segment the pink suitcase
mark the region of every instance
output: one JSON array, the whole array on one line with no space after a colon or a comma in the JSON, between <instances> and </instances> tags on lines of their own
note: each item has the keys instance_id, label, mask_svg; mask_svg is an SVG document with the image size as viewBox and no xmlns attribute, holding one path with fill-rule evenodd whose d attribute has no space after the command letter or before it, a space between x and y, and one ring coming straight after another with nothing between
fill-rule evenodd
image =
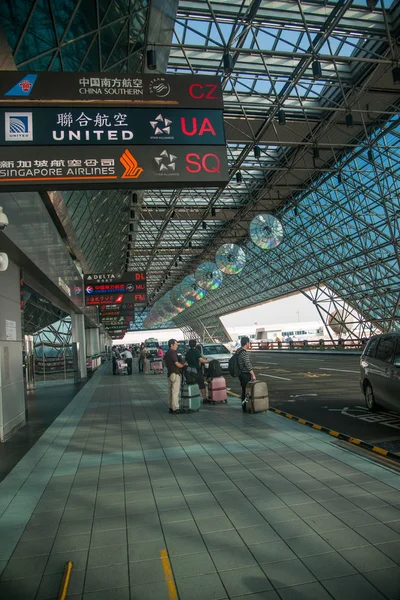
<instances>
[{"instance_id":1,"label":"pink suitcase","mask_svg":"<svg viewBox=\"0 0 400 600\"><path fill-rule=\"evenodd\" d=\"M223 402L227 403L227 388L226 381L224 377L216 377L218 378L213 378L209 380L208 385L208 395L211 403Z\"/></svg>"},{"instance_id":2,"label":"pink suitcase","mask_svg":"<svg viewBox=\"0 0 400 600\"><path fill-rule=\"evenodd\" d=\"M153 371L154 373L158 373L162 374L163 372L163 359L159 358L161 359L158 359L150 361L150 371Z\"/></svg>"}]
</instances>

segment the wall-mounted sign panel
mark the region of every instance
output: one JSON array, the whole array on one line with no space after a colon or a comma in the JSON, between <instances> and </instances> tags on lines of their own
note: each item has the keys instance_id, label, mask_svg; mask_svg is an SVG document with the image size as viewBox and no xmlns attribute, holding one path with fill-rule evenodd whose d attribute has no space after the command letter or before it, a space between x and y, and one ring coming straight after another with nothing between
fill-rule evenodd
<instances>
[{"instance_id":1,"label":"wall-mounted sign panel","mask_svg":"<svg viewBox=\"0 0 400 600\"><path fill-rule=\"evenodd\" d=\"M111 104L128 106L134 104L142 106L162 106L221 109L224 105L220 78L215 76L170 75L122 73L43 72L35 73L12 71L1 71L0 76L0 102L14 101L23 104L38 102L46 104L59 103L64 100L70 102L107 105Z\"/></svg>"},{"instance_id":2,"label":"wall-mounted sign panel","mask_svg":"<svg viewBox=\"0 0 400 600\"><path fill-rule=\"evenodd\" d=\"M111 314L117 313L121 315L126 314L133 314L134 310L134 304L130 303L125 303L121 304L103 304L99 306L100 314L113 313Z\"/></svg>"},{"instance_id":3,"label":"wall-mounted sign panel","mask_svg":"<svg viewBox=\"0 0 400 600\"><path fill-rule=\"evenodd\" d=\"M105 295L114 294L118 295L127 293L146 292L146 282L141 283L131 282L125 283L99 284L93 284L85 285L85 297L96 295Z\"/></svg>"},{"instance_id":4,"label":"wall-mounted sign panel","mask_svg":"<svg viewBox=\"0 0 400 600\"><path fill-rule=\"evenodd\" d=\"M111 146L74 146L52 147L44 146L0 147L0 191L24 190L85 189L116 189L120 188L139 189L158 189L190 187L224 186L229 180L226 146L214 146L207 148L203 146Z\"/></svg>"},{"instance_id":5,"label":"wall-mounted sign panel","mask_svg":"<svg viewBox=\"0 0 400 600\"><path fill-rule=\"evenodd\" d=\"M222 110L208 110L128 108L56 107L31 107L29 111L13 106L4 108L0 107L0 144L5 146L20 145L38 146L45 145L61 146L68 145L87 145L91 146L106 145L148 145L152 144L163 145L225 145L225 138L223 116Z\"/></svg>"},{"instance_id":6,"label":"wall-mounted sign panel","mask_svg":"<svg viewBox=\"0 0 400 600\"><path fill-rule=\"evenodd\" d=\"M136 282L146 282L146 273L143 271L130 271L121 274L113 273L114 272L84 274L84 283L85 285L93 283L115 283L135 281Z\"/></svg>"},{"instance_id":7,"label":"wall-mounted sign panel","mask_svg":"<svg viewBox=\"0 0 400 600\"><path fill-rule=\"evenodd\" d=\"M123 293L118 295L114 294L109 294L86 296L85 300L86 306L105 305L112 304L122 305L126 303L139 304L147 304L147 293Z\"/></svg>"}]
</instances>

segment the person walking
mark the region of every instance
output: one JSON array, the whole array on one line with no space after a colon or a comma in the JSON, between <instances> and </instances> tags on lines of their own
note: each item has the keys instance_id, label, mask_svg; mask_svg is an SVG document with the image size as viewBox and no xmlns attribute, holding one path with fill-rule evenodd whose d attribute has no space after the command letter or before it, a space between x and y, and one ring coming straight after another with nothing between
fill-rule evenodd
<instances>
[{"instance_id":1,"label":"person walking","mask_svg":"<svg viewBox=\"0 0 400 600\"><path fill-rule=\"evenodd\" d=\"M179 414L183 412L179 407L179 398L181 382L181 371L188 363L180 363L177 356L178 342L174 339L170 339L168 343L168 350L165 355L164 360L167 367L168 385L168 400L169 412L173 414Z\"/></svg>"},{"instance_id":2,"label":"person walking","mask_svg":"<svg viewBox=\"0 0 400 600\"><path fill-rule=\"evenodd\" d=\"M116 346L113 346L112 349L112 365L113 375L116 375L117 365L117 361L119 357L119 353Z\"/></svg>"},{"instance_id":3,"label":"person walking","mask_svg":"<svg viewBox=\"0 0 400 600\"><path fill-rule=\"evenodd\" d=\"M121 356L125 361L127 364L128 375L132 375L132 367L133 357L131 351L128 349L127 349L122 352Z\"/></svg>"},{"instance_id":4,"label":"person walking","mask_svg":"<svg viewBox=\"0 0 400 600\"><path fill-rule=\"evenodd\" d=\"M242 392L241 396L242 406L242 410L246 413L246 405L245 401L246 397L246 385L251 381L255 381L256 379L248 351L250 347L250 342L249 337L245 336L241 338L241 348L237 352L237 357L238 364L240 371L239 379L241 384Z\"/></svg>"},{"instance_id":5,"label":"person walking","mask_svg":"<svg viewBox=\"0 0 400 600\"><path fill-rule=\"evenodd\" d=\"M201 356L201 346L196 346L196 340L189 340L189 349L186 354L185 359L188 365L187 372L193 374L199 387L203 400L205 403L207 398L206 393L205 378L201 371L201 365L210 362Z\"/></svg>"},{"instance_id":6,"label":"person walking","mask_svg":"<svg viewBox=\"0 0 400 600\"><path fill-rule=\"evenodd\" d=\"M139 373L144 373L146 364L147 356L147 349L144 343L141 343L139 351L139 359L138 363L139 369Z\"/></svg>"}]
</instances>

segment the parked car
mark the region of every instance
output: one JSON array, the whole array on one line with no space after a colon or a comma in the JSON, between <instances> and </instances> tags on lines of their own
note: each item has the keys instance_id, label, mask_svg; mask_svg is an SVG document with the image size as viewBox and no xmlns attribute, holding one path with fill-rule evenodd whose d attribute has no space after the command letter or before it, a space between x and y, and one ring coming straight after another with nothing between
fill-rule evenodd
<instances>
[{"instance_id":1,"label":"parked car","mask_svg":"<svg viewBox=\"0 0 400 600\"><path fill-rule=\"evenodd\" d=\"M400 332L395 333L383 334L375 336L370 339L365 347L360 360L360 385L365 398L367 408L372 411L382 407L400 412Z\"/></svg>"},{"instance_id":2,"label":"parked car","mask_svg":"<svg viewBox=\"0 0 400 600\"><path fill-rule=\"evenodd\" d=\"M202 353L205 358L210 361L215 359L219 361L221 366L222 370L228 370L228 362L232 355L232 353L225 345L221 344L203 344L202 347ZM204 364L205 372L207 372L208 364Z\"/></svg>"}]
</instances>

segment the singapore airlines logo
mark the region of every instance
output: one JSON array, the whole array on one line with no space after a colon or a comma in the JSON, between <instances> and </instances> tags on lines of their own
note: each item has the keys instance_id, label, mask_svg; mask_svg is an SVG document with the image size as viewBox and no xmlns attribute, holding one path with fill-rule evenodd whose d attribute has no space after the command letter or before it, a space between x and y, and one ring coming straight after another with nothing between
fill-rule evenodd
<instances>
[{"instance_id":1,"label":"singapore airlines logo","mask_svg":"<svg viewBox=\"0 0 400 600\"><path fill-rule=\"evenodd\" d=\"M161 136L170 135L171 131L171 127L172 121L169 119L162 116L160 113L153 121L150 121L150 125L151 125L154 131L154 136Z\"/></svg>"},{"instance_id":2,"label":"singapore airlines logo","mask_svg":"<svg viewBox=\"0 0 400 600\"><path fill-rule=\"evenodd\" d=\"M136 179L141 175L144 169L138 166L138 162L128 149L126 149L120 158L120 163L124 166L125 170L123 174L122 173L122 178L132 178Z\"/></svg>"}]
</instances>

